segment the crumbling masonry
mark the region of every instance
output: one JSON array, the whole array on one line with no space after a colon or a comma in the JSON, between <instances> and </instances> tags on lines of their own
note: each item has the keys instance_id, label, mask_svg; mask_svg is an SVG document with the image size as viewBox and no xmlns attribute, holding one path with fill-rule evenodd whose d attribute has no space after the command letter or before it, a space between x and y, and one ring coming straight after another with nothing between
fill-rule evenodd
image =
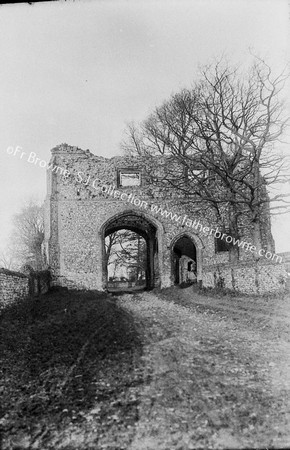
<instances>
[{"instance_id":1,"label":"crumbling masonry","mask_svg":"<svg viewBox=\"0 0 290 450\"><path fill-rule=\"evenodd\" d=\"M215 228L214 218L204 213L200 207L192 212L187 209L176 206L176 202L151 186L143 170L140 160L136 157L118 156L109 159L94 155L88 150L84 151L78 148L63 144L52 149L52 156L47 173L47 188L45 230L45 251L54 284L78 289L107 290L107 268L105 264L105 237L116 230L127 229L137 232L147 241L147 259L146 284L148 289L159 287L163 288L185 281L185 273L188 262L195 262L197 282L206 287L220 286L248 293L259 293L283 290L285 274L282 264L276 264L263 258L256 262L252 253L241 248L239 250L239 263L235 265L229 264L229 251L218 251L214 236L205 234L200 231L201 227ZM271 234L269 214L266 210L261 230L261 245L268 250L274 251L273 239ZM179 221L164 216L159 212L153 210L152 205L159 206L181 217ZM245 222L243 226L243 239L251 243L252 227ZM181 220L186 215L199 226L188 226L188 220Z\"/></svg>"}]
</instances>

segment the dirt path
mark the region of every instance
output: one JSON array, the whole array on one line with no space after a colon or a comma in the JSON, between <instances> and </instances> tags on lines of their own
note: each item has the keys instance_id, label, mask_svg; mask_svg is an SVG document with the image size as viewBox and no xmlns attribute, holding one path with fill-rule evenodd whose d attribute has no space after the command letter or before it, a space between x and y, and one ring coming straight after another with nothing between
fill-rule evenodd
<instances>
[{"instance_id":1,"label":"dirt path","mask_svg":"<svg viewBox=\"0 0 290 450\"><path fill-rule=\"evenodd\" d=\"M192 294L192 291L179 289L161 293L146 293L135 295L124 295L118 303L133 315L139 326L140 333L144 336L144 358L146 375L150 380L141 395L137 428L130 450L155 449L182 450L200 448L290 448L290 384L289 299L276 300L254 299L216 299Z\"/></svg>"},{"instance_id":2,"label":"dirt path","mask_svg":"<svg viewBox=\"0 0 290 450\"><path fill-rule=\"evenodd\" d=\"M0 342L1 404L3 411L0 423L3 429L3 450L167 450L257 448L290 448L290 300L286 298L237 298L200 295L192 289L172 289L115 296L103 293L60 291L22 302L0 315L1 338Z\"/></svg>"}]
</instances>

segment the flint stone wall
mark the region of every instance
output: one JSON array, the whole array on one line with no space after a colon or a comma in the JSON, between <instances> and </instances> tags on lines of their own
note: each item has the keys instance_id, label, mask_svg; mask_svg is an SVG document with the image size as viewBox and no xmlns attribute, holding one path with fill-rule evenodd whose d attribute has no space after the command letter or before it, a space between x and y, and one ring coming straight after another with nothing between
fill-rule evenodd
<instances>
[{"instance_id":1,"label":"flint stone wall","mask_svg":"<svg viewBox=\"0 0 290 450\"><path fill-rule=\"evenodd\" d=\"M13 304L15 301L23 299L28 296L29 292L29 277L23 274L18 272L14 272L6 269L0 268L0 309L2 309L9 305Z\"/></svg>"},{"instance_id":2,"label":"flint stone wall","mask_svg":"<svg viewBox=\"0 0 290 450\"><path fill-rule=\"evenodd\" d=\"M225 287L242 291L273 290L275 285L280 289L280 283L272 278L277 275L279 280L281 268L269 269L261 268L259 274L253 278L256 255L242 248L239 249L240 264L236 267L230 266L228 252L216 253L214 235L207 235L189 224L188 220L178 222L153 211L151 206L156 205L183 217L187 215L187 219L199 221L202 226L215 229L218 225L213 213L199 204L183 205L178 196L172 197L151 184L146 177L146 171L142 171L142 161L135 157L114 157L110 159L94 155L89 151L63 144L52 149L51 165L56 168L47 171L47 186L45 232L45 247L48 263L51 268L52 284L70 288L106 290L106 281L104 273L104 229L109 221L124 214L136 214L143 217L156 228L156 236L158 243L158 253L156 263L158 267L158 279L155 286L164 288L173 284L172 257L174 243L180 236L188 236L196 246L197 281L210 288L223 281ZM103 190L102 186L118 186L118 170L128 168L141 172L141 186L116 187L119 192L118 198ZM261 222L261 243L263 248L273 253L275 249L271 232L269 211L265 208ZM244 214L239 223L244 241L252 242L253 228ZM120 193L131 194L148 205L145 209L136 205L132 202L120 200Z\"/></svg>"},{"instance_id":3,"label":"flint stone wall","mask_svg":"<svg viewBox=\"0 0 290 450\"><path fill-rule=\"evenodd\" d=\"M223 288L248 294L264 294L285 291L287 280L287 272L284 264L279 264L267 263L267 261L261 261L250 264L240 263L235 265L225 264L208 266L203 269L203 287L210 288Z\"/></svg>"},{"instance_id":4,"label":"flint stone wall","mask_svg":"<svg viewBox=\"0 0 290 450\"><path fill-rule=\"evenodd\" d=\"M29 274L24 274L20 272L11 271L7 269L1 268L0 271L0 309L4 309L5 307L25 298L30 295L35 296L46 293L49 291L51 283L51 276L49 271L30 272Z\"/></svg>"}]
</instances>

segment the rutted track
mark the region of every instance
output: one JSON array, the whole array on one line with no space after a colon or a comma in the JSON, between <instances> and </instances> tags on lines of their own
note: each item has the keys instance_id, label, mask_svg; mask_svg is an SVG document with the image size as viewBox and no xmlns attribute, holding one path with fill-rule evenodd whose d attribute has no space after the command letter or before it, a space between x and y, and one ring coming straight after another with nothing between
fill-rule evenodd
<instances>
[{"instance_id":1,"label":"rutted track","mask_svg":"<svg viewBox=\"0 0 290 450\"><path fill-rule=\"evenodd\" d=\"M238 299L231 304L231 298L223 299L223 306L213 298L206 298L193 293L190 289L184 290L175 289L165 292L122 296L119 301L120 305L132 313L143 331L145 367L151 378L151 382L142 393L136 434L130 450L149 449L234 448L272 447L290 447L290 350L289 339L279 339L279 322L265 327L265 323L276 322L267 300L259 299L259 305L254 305L255 299ZM289 325L286 313L283 319L284 326ZM266 308L263 312L263 300Z\"/></svg>"},{"instance_id":2,"label":"rutted track","mask_svg":"<svg viewBox=\"0 0 290 450\"><path fill-rule=\"evenodd\" d=\"M2 406L8 408L2 420L5 442L3 446L5 450L35 449L40 450L123 450L183 450L201 448L290 448L290 379L289 298L218 298L200 295L191 288L183 289L172 288L164 291L127 294L116 296L97 293L59 292L28 301L4 313L1 319L3 334L1 353L4 388Z\"/></svg>"}]
</instances>

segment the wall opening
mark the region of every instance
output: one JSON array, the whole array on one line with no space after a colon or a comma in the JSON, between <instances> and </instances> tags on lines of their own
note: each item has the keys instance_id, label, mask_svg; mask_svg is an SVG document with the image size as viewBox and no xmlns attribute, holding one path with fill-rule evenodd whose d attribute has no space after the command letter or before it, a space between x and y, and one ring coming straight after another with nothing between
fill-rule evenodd
<instances>
[{"instance_id":1,"label":"wall opening","mask_svg":"<svg viewBox=\"0 0 290 450\"><path fill-rule=\"evenodd\" d=\"M139 234L130 230L120 229L109 234L105 239L106 258L107 268L107 282L108 290L112 292L125 288L129 288L132 290L136 290L145 289L147 286L146 278L147 266L147 241Z\"/></svg>"},{"instance_id":2,"label":"wall opening","mask_svg":"<svg viewBox=\"0 0 290 450\"><path fill-rule=\"evenodd\" d=\"M157 241L157 231L155 226L144 216L129 212L120 215L109 220L104 228L104 235L103 250L104 254L103 261L103 284L106 290L110 291L114 291L146 289L147 290L152 289L159 284L158 248ZM115 239L116 245L112 252L120 252L115 258L120 259L120 264L115 264L113 253L110 262L108 251L109 247ZM114 275L114 266L116 266L116 270Z\"/></svg>"},{"instance_id":3,"label":"wall opening","mask_svg":"<svg viewBox=\"0 0 290 450\"><path fill-rule=\"evenodd\" d=\"M191 238L185 235L179 238L174 244L172 250L172 277L175 285L195 283L197 279L197 262L196 247Z\"/></svg>"}]
</instances>

